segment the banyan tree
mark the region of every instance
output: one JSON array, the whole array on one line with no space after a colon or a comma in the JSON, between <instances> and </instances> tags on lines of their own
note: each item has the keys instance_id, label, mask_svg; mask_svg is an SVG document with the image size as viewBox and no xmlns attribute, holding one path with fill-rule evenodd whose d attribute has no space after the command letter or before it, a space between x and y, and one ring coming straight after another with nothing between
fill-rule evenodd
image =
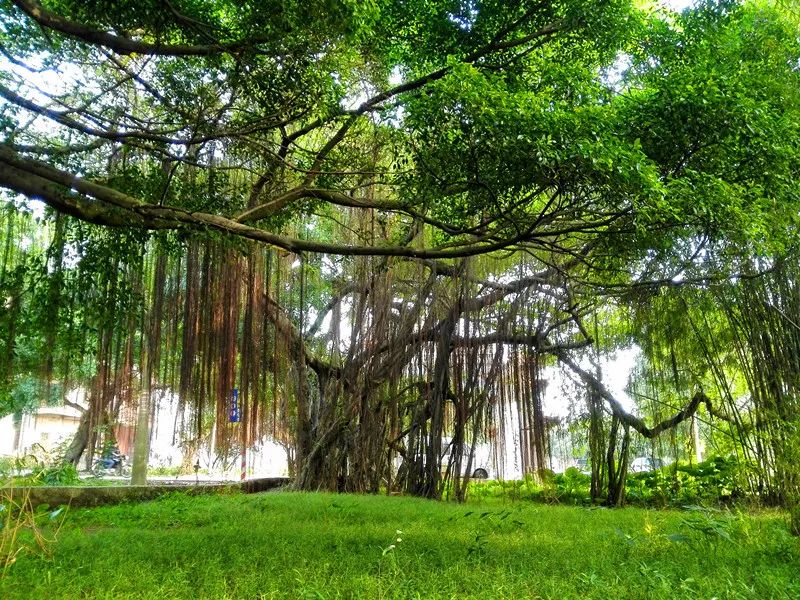
<instances>
[{"instance_id":1,"label":"banyan tree","mask_svg":"<svg viewBox=\"0 0 800 600\"><path fill-rule=\"evenodd\" d=\"M765 3L709 2L680 14L642 10L628 0L529 2L305 2L12 0L1 4L0 181L7 199L2 277L5 390L19 372L36 375L46 396L80 385L89 391L89 406L68 458L75 461L121 418L138 423L138 471L146 465L148 416L158 394L178 397L177 440L191 450L211 435L218 453L237 453L267 436L287 447L297 488L366 491L389 489L438 498L447 486L463 499L477 441L499 436L511 411L518 417L524 470L535 474L547 467L548 422L542 408L545 369L559 363L587 388L592 422L595 484L621 502L627 447L632 431L651 439L692 417L700 406L729 420L704 390L689 382L681 406L654 424L625 410L582 359L597 351L597 311L614 304L622 310L669 288L754 277L793 252L797 219L800 104L799 44L786 13ZM38 249L14 244L37 225L21 205L42 200L47 230ZM235 387L240 423L229 421Z\"/></svg>"}]
</instances>

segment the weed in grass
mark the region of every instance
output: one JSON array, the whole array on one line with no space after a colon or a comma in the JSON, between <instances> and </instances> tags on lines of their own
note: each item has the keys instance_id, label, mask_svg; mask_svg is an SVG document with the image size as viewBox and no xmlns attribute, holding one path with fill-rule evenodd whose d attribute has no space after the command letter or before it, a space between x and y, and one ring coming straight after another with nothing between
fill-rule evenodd
<instances>
[{"instance_id":1,"label":"weed in grass","mask_svg":"<svg viewBox=\"0 0 800 600\"><path fill-rule=\"evenodd\" d=\"M690 513L681 520L681 525L684 530L694 535L689 535L679 538L680 534L673 534L672 539L676 541L684 541L701 546L709 545L712 551L716 555L719 543L724 541L736 546L737 542L731 536L731 531L734 518L725 516L721 511L699 506L685 507Z\"/></svg>"},{"instance_id":2,"label":"weed in grass","mask_svg":"<svg viewBox=\"0 0 800 600\"><path fill-rule=\"evenodd\" d=\"M303 600L327 600L327 596L323 593L323 589L317 586L312 582L308 582L304 576L304 572L298 569L294 570L298 575L295 580L296 587L295 590L297 597Z\"/></svg>"},{"instance_id":3,"label":"weed in grass","mask_svg":"<svg viewBox=\"0 0 800 600\"><path fill-rule=\"evenodd\" d=\"M383 566L386 564L387 570L396 576L399 574L399 568L397 554L398 549L403 542L403 538L401 537L403 534L402 530L398 529L395 532L395 536L394 541L382 549L381 556L381 561L379 565L379 574L384 572Z\"/></svg>"},{"instance_id":4,"label":"weed in grass","mask_svg":"<svg viewBox=\"0 0 800 600\"><path fill-rule=\"evenodd\" d=\"M467 547L467 557L475 559L480 559L485 558L490 539L497 534L508 533L514 530L523 527L525 523L517 519L513 519L507 520L517 511L505 510L498 511L485 511L478 513L471 511L465 512L464 519L476 515L478 521L474 533L474 538Z\"/></svg>"},{"instance_id":5,"label":"weed in grass","mask_svg":"<svg viewBox=\"0 0 800 600\"><path fill-rule=\"evenodd\" d=\"M781 527L777 527L772 530L769 543L764 545L764 552L776 559L787 562L800 562L800 548L796 537L791 534L785 529Z\"/></svg>"},{"instance_id":6,"label":"weed in grass","mask_svg":"<svg viewBox=\"0 0 800 600\"><path fill-rule=\"evenodd\" d=\"M51 558L52 549L67 512L62 508L50 511L48 505L41 505L34 509L30 503L30 490L17 491L10 487L0 490L0 568L0 578L4 578L22 553L38 554Z\"/></svg>"}]
</instances>

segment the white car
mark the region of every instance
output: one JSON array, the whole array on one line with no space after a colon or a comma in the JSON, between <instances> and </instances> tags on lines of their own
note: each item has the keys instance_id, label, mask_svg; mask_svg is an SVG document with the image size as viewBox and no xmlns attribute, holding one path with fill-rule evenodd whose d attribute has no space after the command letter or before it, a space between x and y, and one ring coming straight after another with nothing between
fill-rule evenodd
<instances>
[{"instance_id":1,"label":"white car","mask_svg":"<svg viewBox=\"0 0 800 600\"><path fill-rule=\"evenodd\" d=\"M663 466L663 462L659 459L653 459L649 457L637 457L632 460L629 467L629 471L635 473L652 471Z\"/></svg>"}]
</instances>

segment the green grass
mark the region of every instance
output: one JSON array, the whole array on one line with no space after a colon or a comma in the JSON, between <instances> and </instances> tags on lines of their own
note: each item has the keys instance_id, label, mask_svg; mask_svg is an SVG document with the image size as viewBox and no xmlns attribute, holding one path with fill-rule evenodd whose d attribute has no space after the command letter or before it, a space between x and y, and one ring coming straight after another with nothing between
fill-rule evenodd
<instances>
[{"instance_id":1,"label":"green grass","mask_svg":"<svg viewBox=\"0 0 800 600\"><path fill-rule=\"evenodd\" d=\"M22 556L0 583L0 598L160 598L316 598L573 598L577 599L800 598L800 544L788 535L784 517L775 513L748 515L700 511L609 510L524 503L454 505L411 498L280 493L194 497L175 494L155 502L70 511L51 556Z\"/></svg>"}]
</instances>

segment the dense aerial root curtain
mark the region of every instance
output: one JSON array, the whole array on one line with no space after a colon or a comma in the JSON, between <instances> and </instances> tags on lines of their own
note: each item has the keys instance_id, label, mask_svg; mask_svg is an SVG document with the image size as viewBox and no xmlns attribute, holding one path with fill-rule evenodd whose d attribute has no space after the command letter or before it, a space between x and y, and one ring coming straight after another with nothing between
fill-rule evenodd
<instances>
[{"instance_id":1,"label":"dense aerial root curtain","mask_svg":"<svg viewBox=\"0 0 800 600\"><path fill-rule=\"evenodd\" d=\"M163 401L176 403L175 438L188 469L202 448L212 456L211 467L227 467L250 448L272 440L284 448L298 489L393 491L465 500L479 442L493 441L498 468L505 449L517 444L523 474L540 477L548 465L549 431L543 408L544 375L557 359L589 389L592 497L622 503L629 447L668 432L676 449L679 435L698 414L723 415L737 452L757 465L752 489L777 502L795 502L797 407L796 270L784 270L785 279L745 284L778 264L776 257L797 246L800 77L797 26L775 2L699 2L678 14L650 10L637 1L333 2L335 10L308 10L308 2L243 3L232 0L149 2L147 10L130 10L133 2L0 1L1 19L15 29L2 40L7 67L0 83L0 185L8 208L2 215L0 398L16 413L85 391L81 425L65 459L74 464L115 441L126 441L135 420L143 440L154 408ZM703 313L689 315L708 368L684 368L670 347L670 369L660 360L651 383L673 371L675 406L652 408L658 397L640 403L643 418L627 413L578 355L595 341L582 323L600 310L622 310L622 294L652 295L684 285L707 291L718 285L731 332L715 339ZM612 82L604 74L624 53L632 66ZM731 380L745 380L750 404L742 407ZM41 228L33 216L27 201L45 202ZM239 389L239 421L230 419L233 389ZM147 458L144 444L136 457L142 473ZM628 330L627 342L643 342Z\"/></svg>"},{"instance_id":2,"label":"dense aerial root curtain","mask_svg":"<svg viewBox=\"0 0 800 600\"><path fill-rule=\"evenodd\" d=\"M732 456L737 462L739 489L732 492L748 494L767 504L786 506L792 511L794 531L799 531L797 511L796 402L798 379L798 314L800 303L797 288L797 257L789 256L778 259L757 259L741 256L743 276L736 279L723 280L698 289L679 287L657 295L650 295L639 309L638 326L648 331L640 340L646 357L639 383L632 391L637 396L646 400L638 406L661 424L650 428L640 419L630 419L586 373L580 377L623 423L651 440L657 440L659 433L669 430L669 440L661 443L670 445L678 458L677 448L683 439L691 447L687 457L692 460L697 449L698 423L704 427L708 452ZM691 388L698 391L682 409L676 408L678 398L685 398ZM673 401L665 403L658 393L665 393ZM712 405L707 396L716 398Z\"/></svg>"},{"instance_id":3,"label":"dense aerial root curtain","mask_svg":"<svg viewBox=\"0 0 800 600\"><path fill-rule=\"evenodd\" d=\"M245 274L243 298L244 306L240 345L241 353L239 374L242 420L240 445L244 448L252 447L261 436L260 418L263 410L260 404L265 379L259 375L266 362L266 349L268 345L265 333L266 321L266 291L268 287L267 273L264 268L267 262L263 252L256 250L250 252L245 259Z\"/></svg>"},{"instance_id":4,"label":"dense aerial root curtain","mask_svg":"<svg viewBox=\"0 0 800 600\"><path fill-rule=\"evenodd\" d=\"M353 264L355 280L325 289L319 274L326 260L301 258L252 246L237 248L191 237L175 245L148 245L137 289L146 289L137 318L127 318L127 336L109 331L99 337L97 391L89 414L96 420L106 413L131 423L135 406L150 397L152 402L143 414L153 415L153 390L177 390L176 443L184 448L187 469L197 448L206 443L225 466L243 451L270 439L285 447L299 488L361 491L398 490L433 497L464 499L474 464L475 443L493 438L496 444L505 445L504 427L510 410L520 413L528 470L544 468L547 445L541 402L539 321L546 306L518 293L547 280L524 272L517 283L499 285L476 277L468 259L453 266L360 257ZM238 386L242 423L229 422L231 389ZM510 309L498 310L497 302L511 298ZM113 295L115 268L105 288ZM117 386L103 395L103 382ZM369 221L358 220L359 227L372 227Z\"/></svg>"},{"instance_id":5,"label":"dense aerial root curtain","mask_svg":"<svg viewBox=\"0 0 800 600\"><path fill-rule=\"evenodd\" d=\"M137 405L149 420L155 403L169 393L178 396L177 443L184 448L186 468L201 446L211 447L227 466L243 451L270 440L285 447L298 488L369 492L394 491L464 500L475 465L475 445L490 439L500 450L516 439L524 472L535 475L547 468L549 434L542 404L544 367L556 358L590 388L590 404L597 411L592 442L601 448L595 495L615 504L623 502L629 448L636 434L651 440L691 419L702 405L709 416L723 420L758 460L757 484L768 499L794 506L796 490L792 443L798 330L794 317L800 310L792 263L782 264L773 275L714 290L728 318L733 350L744 365L752 406L737 408L718 386L719 406L701 389L671 415L657 417L655 425L626 412L595 373L582 367L573 352L592 343L582 326L575 325L574 302L557 268L534 271L535 262L519 256L504 259L508 276L502 281L485 277L483 259L472 258L449 262L361 257L347 260L347 274L328 257L303 256L191 236L169 240L135 240L130 257L112 253L96 259L104 268L74 272L65 267L55 303L65 318L87 299L70 283L73 276L89 282L97 333L82 332L93 348L93 370L82 382L77 368L71 380L88 388L88 406L67 460L91 456L133 422ZM695 314L685 317L704 341L708 360L722 353ZM230 390L239 387L242 423L229 422ZM354 213L348 227L359 235L372 234L372 221ZM77 335L68 328L58 329L54 346L61 348L61 336ZM671 358L668 371L680 371L679 359ZM713 368L714 378L724 379L724 369ZM3 281L10 282L13 269L7 266ZM56 292L48 281L44 297ZM7 311L3 327L14 326Z\"/></svg>"},{"instance_id":6,"label":"dense aerial root curtain","mask_svg":"<svg viewBox=\"0 0 800 600\"><path fill-rule=\"evenodd\" d=\"M186 252L183 301L181 356L179 378L179 404L178 411L182 419L182 431L187 427L183 419L190 405L196 415L197 425L196 429L199 433L201 428L203 409L203 396L197 394L196 385L196 372L195 365L199 350L198 342L200 323L200 298L202 294L200 286L200 269L199 262L200 246L194 239L187 242ZM174 273L176 278L180 277L182 273Z\"/></svg>"},{"instance_id":7,"label":"dense aerial root curtain","mask_svg":"<svg viewBox=\"0 0 800 600\"><path fill-rule=\"evenodd\" d=\"M150 444L152 433L152 421L155 407L153 382L158 372L157 366L160 361L162 342L161 336L164 307L164 299L167 257L156 249L155 264L152 275L148 280L152 279L152 290L141 317L141 349L138 363L141 367L140 387L137 401L136 420L132 461L131 485L145 485Z\"/></svg>"},{"instance_id":8,"label":"dense aerial root curtain","mask_svg":"<svg viewBox=\"0 0 800 600\"><path fill-rule=\"evenodd\" d=\"M6 207L0 215L5 236L2 253L2 264L0 264L0 283L5 300L3 306L4 310L0 312L0 327L2 327L2 352L0 356L0 365L4 392L8 393L14 377L15 365L15 348L17 343L18 323L22 307L25 282L23 275L24 254L21 250L21 243L29 232L26 221L25 215L19 214L11 207ZM16 426L14 448L18 445L20 428ZM21 414L20 407L15 407L15 422L19 421Z\"/></svg>"},{"instance_id":9,"label":"dense aerial root curtain","mask_svg":"<svg viewBox=\"0 0 800 600\"><path fill-rule=\"evenodd\" d=\"M55 217L53 238L48 251L48 258L49 280L44 314L45 318L44 372L43 377L45 384L45 389L42 395L45 401L49 400L54 369L56 338L62 310L62 292L64 275L63 268L65 249L65 239L66 217L60 214Z\"/></svg>"},{"instance_id":10,"label":"dense aerial root curtain","mask_svg":"<svg viewBox=\"0 0 800 600\"><path fill-rule=\"evenodd\" d=\"M519 433L522 469L523 475L537 475L544 469L548 468L545 457L548 453L545 419L542 404L546 382L542 379L538 355L525 348L521 353L515 348L512 355L512 363L514 367L514 396L517 400L517 411L519 422Z\"/></svg>"},{"instance_id":11,"label":"dense aerial root curtain","mask_svg":"<svg viewBox=\"0 0 800 600\"><path fill-rule=\"evenodd\" d=\"M756 469L753 474L755 491L766 501L790 508L792 533L800 536L800 454L800 402L800 291L798 262L793 258L778 263L768 275L747 281L739 286L719 286L716 295L724 309L729 325L736 357L742 362L750 402L745 406L732 402L729 409L734 415L731 425ZM709 348L709 361L716 364L723 355L719 348ZM718 368L716 372L723 376L723 371Z\"/></svg>"},{"instance_id":12,"label":"dense aerial root curtain","mask_svg":"<svg viewBox=\"0 0 800 600\"><path fill-rule=\"evenodd\" d=\"M301 489L329 488L376 492L382 486L436 499L449 489L455 499L463 500L473 467L475 445L508 418L504 405L518 412L525 406L524 437L531 470L544 468L547 448L538 369L542 304L515 297L510 310L492 312L496 303L541 280L525 276L518 284L498 286L472 276L469 260L461 260L450 270L410 260L388 271L385 260L359 258L358 277L348 293L347 311L331 309L338 323L344 315L350 326L346 347L330 355L330 361L309 363L318 388L312 393L315 418L310 457L296 482ZM518 333L512 330L512 323L530 318L535 318ZM507 360L509 344L524 348L513 354L516 364ZM298 337L298 332L283 326L282 330ZM510 398L506 405L495 400L500 397ZM404 289L400 281L414 282Z\"/></svg>"},{"instance_id":13,"label":"dense aerial root curtain","mask_svg":"<svg viewBox=\"0 0 800 600\"><path fill-rule=\"evenodd\" d=\"M691 417L701 404L712 407L706 395L698 392L685 408L654 426L625 413L595 375L582 370L570 352L590 345L591 339L576 321L576 303L562 275L564 263L547 267L525 255L445 261L358 256L335 263L330 256L302 256L224 240L190 235L136 240L128 257L113 252L103 258L107 267L89 274L98 313L88 410L69 460L93 453L133 424L139 406L139 431L147 430L157 401L176 394L176 444L184 448L184 468L189 468L199 448L208 447L221 466L230 466L241 453L270 440L285 447L297 488L373 492L384 490L464 500L476 462L475 445L490 440L499 454L517 443L523 473L537 476L548 467L549 435L543 408L543 369L555 355L592 389L604 459L598 477L616 502L623 501L626 450L635 431L650 439ZM394 234L384 222L355 209L340 226L352 237L374 240ZM230 422L231 390L238 387L241 422ZM607 434L603 429L602 402L614 414ZM501 281L486 275L498 260L506 274ZM70 296L57 300L63 311L82 302ZM76 294L65 282L58 294ZM762 419L761 430L774 425Z\"/></svg>"}]
</instances>

